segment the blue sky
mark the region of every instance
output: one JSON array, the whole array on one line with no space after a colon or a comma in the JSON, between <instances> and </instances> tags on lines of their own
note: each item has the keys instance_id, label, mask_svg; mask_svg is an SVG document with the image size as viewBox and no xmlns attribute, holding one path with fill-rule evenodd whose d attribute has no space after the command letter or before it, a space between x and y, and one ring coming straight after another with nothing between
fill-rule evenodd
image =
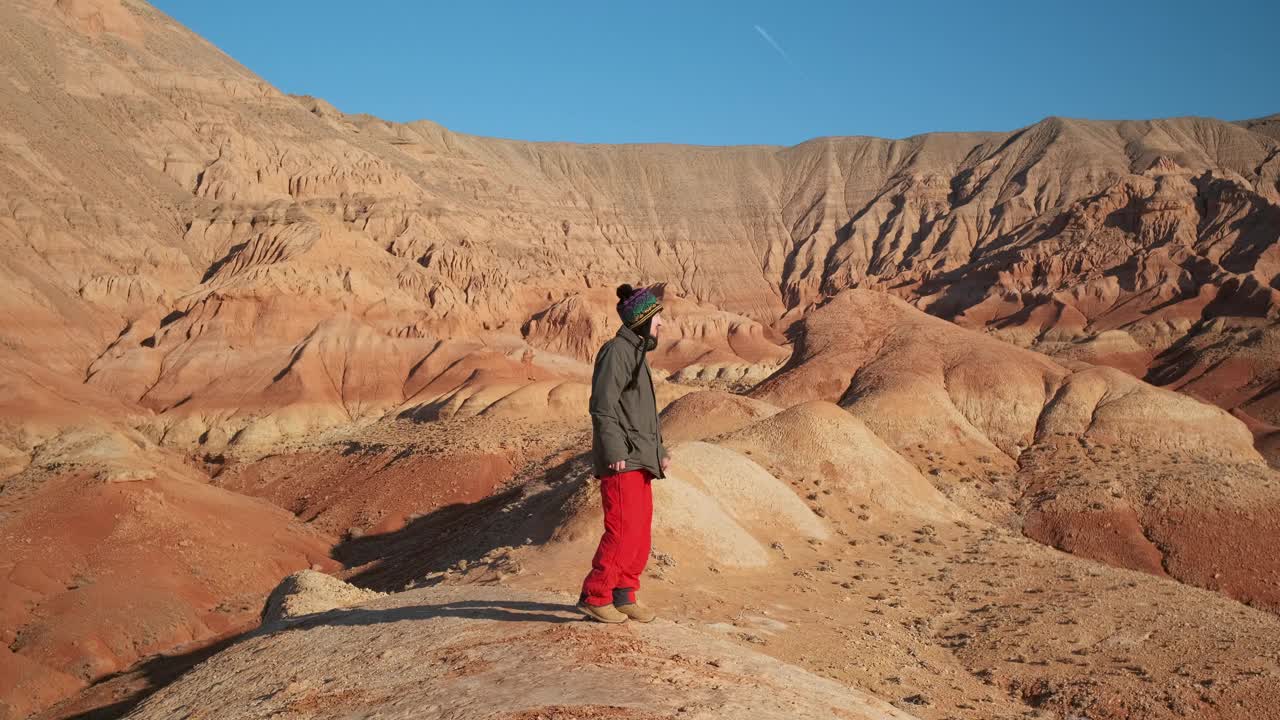
<instances>
[{"instance_id":1,"label":"blue sky","mask_svg":"<svg viewBox=\"0 0 1280 720\"><path fill-rule=\"evenodd\" d=\"M1052 115L1106 119L1204 115L1236 120L1280 112L1280 64L1275 54L1280 2L1086 1L951 2L697 2L475 2L280 0L151 0L283 91L320 96L346 112L365 112L396 121L428 119L466 133L533 140L791 145L824 134L900 137L936 130L1008 130Z\"/></svg>"}]
</instances>

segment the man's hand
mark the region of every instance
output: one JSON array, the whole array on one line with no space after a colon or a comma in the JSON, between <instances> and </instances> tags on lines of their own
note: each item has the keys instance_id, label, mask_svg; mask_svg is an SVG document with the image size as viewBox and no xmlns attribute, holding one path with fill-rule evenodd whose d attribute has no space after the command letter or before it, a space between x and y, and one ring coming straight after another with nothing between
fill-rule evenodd
<instances>
[{"instance_id":1,"label":"man's hand","mask_svg":"<svg viewBox=\"0 0 1280 720\"><path fill-rule=\"evenodd\" d=\"M626 460L619 460L619 461L609 464L608 468L613 471L619 473L623 471L626 465Z\"/></svg>"},{"instance_id":2,"label":"man's hand","mask_svg":"<svg viewBox=\"0 0 1280 720\"><path fill-rule=\"evenodd\" d=\"M660 461L661 470L665 473L668 469L671 463L670 456L663 456Z\"/></svg>"}]
</instances>

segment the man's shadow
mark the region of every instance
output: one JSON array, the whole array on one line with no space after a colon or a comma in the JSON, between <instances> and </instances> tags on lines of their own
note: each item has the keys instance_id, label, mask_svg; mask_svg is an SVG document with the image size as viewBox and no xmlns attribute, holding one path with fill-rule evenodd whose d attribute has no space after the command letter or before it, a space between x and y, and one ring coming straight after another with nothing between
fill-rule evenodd
<instances>
[{"instance_id":1,"label":"man's shadow","mask_svg":"<svg viewBox=\"0 0 1280 720\"><path fill-rule=\"evenodd\" d=\"M338 609L312 617L299 618L278 630L302 629L324 625L343 626L360 626L403 621L427 620L444 617L511 622L538 622L554 624L581 622L587 620L570 605L523 601L492 600L466 600L432 605L416 605L386 609L364 608Z\"/></svg>"}]
</instances>

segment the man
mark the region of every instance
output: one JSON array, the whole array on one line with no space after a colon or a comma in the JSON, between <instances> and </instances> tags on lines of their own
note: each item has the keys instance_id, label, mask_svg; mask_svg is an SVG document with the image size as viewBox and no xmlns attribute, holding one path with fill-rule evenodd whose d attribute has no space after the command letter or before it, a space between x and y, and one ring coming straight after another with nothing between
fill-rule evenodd
<instances>
[{"instance_id":1,"label":"man","mask_svg":"<svg viewBox=\"0 0 1280 720\"><path fill-rule=\"evenodd\" d=\"M651 480L663 477L670 461L662 442L652 378L644 355L656 347L661 326L663 305L650 290L625 284L616 289L619 300L616 309L623 323L616 335L604 344L596 356L589 409L593 426L593 459L595 476L599 478L604 512L604 532L592 562L592 569L584 581L578 608L591 619L609 623L653 621L655 614L635 599L649 555L652 508Z\"/></svg>"}]
</instances>

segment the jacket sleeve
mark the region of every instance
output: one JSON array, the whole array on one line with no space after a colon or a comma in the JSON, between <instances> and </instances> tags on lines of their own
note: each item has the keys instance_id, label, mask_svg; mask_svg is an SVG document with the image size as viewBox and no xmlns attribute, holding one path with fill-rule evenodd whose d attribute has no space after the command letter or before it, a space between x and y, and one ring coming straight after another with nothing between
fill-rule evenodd
<instances>
[{"instance_id":1,"label":"jacket sleeve","mask_svg":"<svg viewBox=\"0 0 1280 720\"><path fill-rule=\"evenodd\" d=\"M626 358L618 351L612 342L603 347L595 362L589 408L595 436L602 445L601 450L607 463L629 459L629 453L625 433L619 418L619 407L620 397L628 377Z\"/></svg>"},{"instance_id":2,"label":"jacket sleeve","mask_svg":"<svg viewBox=\"0 0 1280 720\"><path fill-rule=\"evenodd\" d=\"M653 385L652 380L652 376L650 376L650 385L654 390L654 411L656 415L657 439L657 450L660 463L668 458L669 454L666 448L662 435L661 415L658 411L657 404L656 389Z\"/></svg>"}]
</instances>

